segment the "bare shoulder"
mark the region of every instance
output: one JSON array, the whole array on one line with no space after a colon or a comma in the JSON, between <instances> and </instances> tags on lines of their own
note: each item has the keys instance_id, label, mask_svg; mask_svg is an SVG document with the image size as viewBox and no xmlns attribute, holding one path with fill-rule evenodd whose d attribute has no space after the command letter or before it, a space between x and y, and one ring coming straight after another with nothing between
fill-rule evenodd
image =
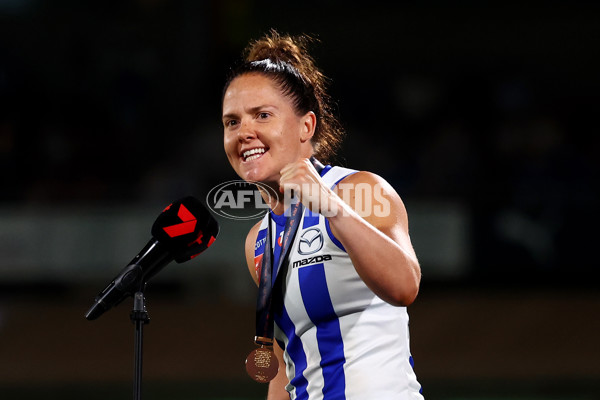
<instances>
[{"instance_id":1,"label":"bare shoulder","mask_svg":"<svg viewBox=\"0 0 600 400\"><path fill-rule=\"evenodd\" d=\"M250 273L254 281L258 286L258 278L255 270L254 257L254 253L255 245L258 234L260 227L262 221L259 221L250 229L247 235L245 243L245 254L247 266Z\"/></svg>"},{"instance_id":2,"label":"bare shoulder","mask_svg":"<svg viewBox=\"0 0 600 400\"><path fill-rule=\"evenodd\" d=\"M382 177L374 173L367 171L360 171L346 177L339 182L335 189L337 194L363 217L383 217L392 214L402 218L406 213L405 207L401 198L395 189Z\"/></svg>"},{"instance_id":3,"label":"bare shoulder","mask_svg":"<svg viewBox=\"0 0 600 400\"><path fill-rule=\"evenodd\" d=\"M397 243L401 244L409 252L414 254L409 235L407 212L403 201L392 185L379 175L365 171L360 171L343 179L336 188L337 195L361 217L370 224ZM340 233L332 228L334 236Z\"/></svg>"},{"instance_id":4,"label":"bare shoulder","mask_svg":"<svg viewBox=\"0 0 600 400\"><path fill-rule=\"evenodd\" d=\"M351 184L355 185L362 184L366 184L372 186L378 185L387 192L397 195L397 194L393 187L382 177L372 172L366 171L359 171L355 173L350 175L349 175L340 181L338 185L343 184Z\"/></svg>"},{"instance_id":5,"label":"bare shoulder","mask_svg":"<svg viewBox=\"0 0 600 400\"><path fill-rule=\"evenodd\" d=\"M260 221L251 227L247 235L245 243L245 247L247 250L250 246L254 250L254 244L256 241L259 229L262 221Z\"/></svg>"}]
</instances>

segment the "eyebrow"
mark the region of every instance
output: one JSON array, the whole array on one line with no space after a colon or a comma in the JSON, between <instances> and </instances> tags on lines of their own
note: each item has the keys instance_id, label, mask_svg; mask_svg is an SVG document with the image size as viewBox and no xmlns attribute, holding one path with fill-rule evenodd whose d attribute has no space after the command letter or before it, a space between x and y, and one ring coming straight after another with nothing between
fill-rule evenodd
<instances>
[{"instance_id":1,"label":"eyebrow","mask_svg":"<svg viewBox=\"0 0 600 400\"><path fill-rule=\"evenodd\" d=\"M268 108L272 108L273 109L278 110L278 107L274 105L266 104L261 104L263 105L256 106L245 110L246 113L254 114L255 113L262 109ZM227 119L239 117L237 113L230 113L222 115L222 119Z\"/></svg>"},{"instance_id":2,"label":"eyebrow","mask_svg":"<svg viewBox=\"0 0 600 400\"><path fill-rule=\"evenodd\" d=\"M229 114L225 114L222 116L222 120L231 119L235 119L237 116L237 114L233 113L227 113Z\"/></svg>"}]
</instances>

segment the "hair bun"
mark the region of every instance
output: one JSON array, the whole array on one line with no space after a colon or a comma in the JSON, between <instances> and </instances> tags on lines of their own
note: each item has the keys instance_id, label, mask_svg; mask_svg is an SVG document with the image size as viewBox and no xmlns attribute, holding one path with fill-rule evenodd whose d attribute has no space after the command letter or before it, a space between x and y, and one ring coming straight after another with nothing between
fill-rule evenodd
<instances>
[{"instance_id":1,"label":"hair bun","mask_svg":"<svg viewBox=\"0 0 600 400\"><path fill-rule=\"evenodd\" d=\"M309 68L313 67L313 63L306 49L306 45L309 38L306 36L293 37L280 35L276 30L271 29L269 34L251 43L246 49L246 53L245 60L249 62L269 59L272 61L282 61L290 64L302 72L305 72Z\"/></svg>"}]
</instances>

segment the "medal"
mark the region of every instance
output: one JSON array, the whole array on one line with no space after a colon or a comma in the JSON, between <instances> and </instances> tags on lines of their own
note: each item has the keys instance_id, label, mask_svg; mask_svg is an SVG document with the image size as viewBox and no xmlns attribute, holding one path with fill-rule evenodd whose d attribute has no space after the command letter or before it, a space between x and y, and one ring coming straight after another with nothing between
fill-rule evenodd
<instances>
[{"instance_id":1,"label":"medal","mask_svg":"<svg viewBox=\"0 0 600 400\"><path fill-rule=\"evenodd\" d=\"M246 360L246 371L251 378L260 383L266 383L272 380L277 375L279 367L277 358L271 348L264 345L260 345L262 346L250 352Z\"/></svg>"}]
</instances>

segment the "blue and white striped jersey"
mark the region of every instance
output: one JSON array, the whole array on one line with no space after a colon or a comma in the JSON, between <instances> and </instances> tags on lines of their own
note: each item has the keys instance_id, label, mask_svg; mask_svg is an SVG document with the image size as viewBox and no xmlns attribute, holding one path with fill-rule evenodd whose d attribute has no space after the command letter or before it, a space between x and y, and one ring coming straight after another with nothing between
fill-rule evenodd
<instances>
[{"instance_id":1,"label":"blue and white striped jersey","mask_svg":"<svg viewBox=\"0 0 600 400\"><path fill-rule=\"evenodd\" d=\"M409 345L408 313L406 307L395 307L378 298L364 283L358 275L341 243L331 233L328 221L324 216L305 210L290 252L287 274L283 282L284 289L283 306L275 315L275 338L283 349L289 383L287 387L291 399L330 400L346 399L359 400L409 400L423 399L413 368ZM321 173L323 180L332 187L345 177L357 171L344 168L327 166ZM268 214L262 221L255 248L255 263L259 266L264 252L268 221ZM285 217L270 213L273 219L274 259L278 258L278 242L285 223Z\"/></svg>"}]
</instances>

